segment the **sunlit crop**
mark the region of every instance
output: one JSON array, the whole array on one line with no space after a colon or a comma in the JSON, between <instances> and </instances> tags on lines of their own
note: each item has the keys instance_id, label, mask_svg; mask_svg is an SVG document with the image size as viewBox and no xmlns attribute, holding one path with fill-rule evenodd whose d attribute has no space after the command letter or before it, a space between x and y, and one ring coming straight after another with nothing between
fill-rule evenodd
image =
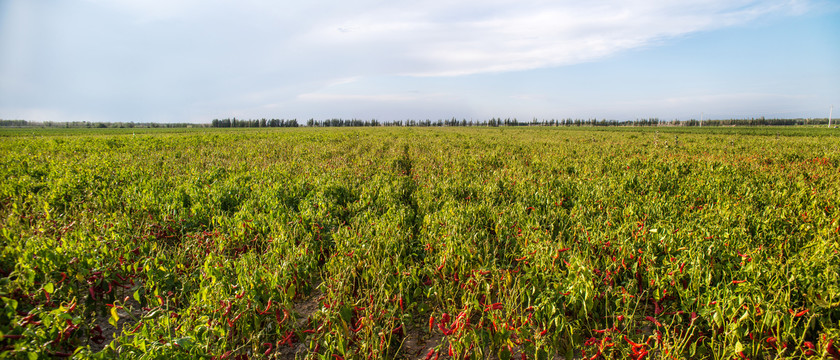
<instances>
[{"instance_id":1,"label":"sunlit crop","mask_svg":"<svg viewBox=\"0 0 840 360\"><path fill-rule=\"evenodd\" d=\"M296 129L208 129L132 132L14 132L0 140L0 358L73 358L358 359L527 359L840 358L840 138L828 129L625 129L416 128Z\"/></svg>"}]
</instances>

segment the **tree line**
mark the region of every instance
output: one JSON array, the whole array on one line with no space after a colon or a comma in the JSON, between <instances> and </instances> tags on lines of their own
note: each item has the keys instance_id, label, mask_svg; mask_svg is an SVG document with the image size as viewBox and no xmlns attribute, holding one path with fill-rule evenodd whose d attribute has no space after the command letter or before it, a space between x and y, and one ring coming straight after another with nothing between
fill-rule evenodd
<instances>
[{"instance_id":1,"label":"tree line","mask_svg":"<svg viewBox=\"0 0 840 360\"><path fill-rule=\"evenodd\" d=\"M386 126L409 127L465 127L474 126L489 127L512 126L589 126L593 127L622 126L682 126L686 127L699 126L781 126L804 125L824 125L828 123L828 118L816 119L767 119L763 117L744 119L707 120L699 121L694 119L688 120L661 120L657 118L647 118L631 120L614 120L589 118L585 119L538 119L534 118L529 121L521 121L515 118L493 118L484 120L466 119L458 119L454 117L450 119L401 120L381 121L375 119L365 120L353 118L349 119L335 118L320 120L311 118L307 120L305 126L310 127L371 127ZM254 119L244 120L234 119L214 119L211 123L211 127L299 127L296 119L289 120L277 119Z\"/></svg>"},{"instance_id":2,"label":"tree line","mask_svg":"<svg viewBox=\"0 0 840 360\"><path fill-rule=\"evenodd\" d=\"M226 128L235 127L233 128L242 127L298 127L299 125L296 119L287 120L285 119L246 119L248 120L234 118L218 119L213 119L210 124L211 127L217 127Z\"/></svg>"},{"instance_id":3,"label":"tree line","mask_svg":"<svg viewBox=\"0 0 840 360\"><path fill-rule=\"evenodd\" d=\"M177 128L200 127L207 126L203 124L185 123L167 123L145 122L100 122L78 121L67 122L47 121L12 120L0 119L0 127L31 127L54 128Z\"/></svg>"},{"instance_id":4,"label":"tree line","mask_svg":"<svg viewBox=\"0 0 840 360\"><path fill-rule=\"evenodd\" d=\"M311 118L304 123L306 127L373 127L386 126L409 127L467 127L471 126L490 127L531 126L603 127L614 126L677 126L684 127L707 126L783 126L806 125L828 125L828 118L804 118L788 119L766 118L762 117L745 119L700 120L663 120L652 118L630 120L586 119L571 119L573 118L541 120L534 118L529 121L521 121L515 118L492 118L483 120L453 118L448 119L426 120L395 120L387 121L337 118L318 120ZM183 123L127 122L91 122L85 121L63 122L0 119L0 127L92 128L175 128L198 127L235 128L290 127L305 126L294 119L248 119L227 118L223 119L213 119L209 124Z\"/></svg>"}]
</instances>

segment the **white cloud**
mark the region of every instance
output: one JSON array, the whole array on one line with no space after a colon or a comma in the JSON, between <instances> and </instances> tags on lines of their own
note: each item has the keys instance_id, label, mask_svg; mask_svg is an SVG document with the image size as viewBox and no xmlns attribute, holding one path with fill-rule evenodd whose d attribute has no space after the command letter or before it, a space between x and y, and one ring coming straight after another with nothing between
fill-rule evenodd
<instances>
[{"instance_id":1,"label":"white cloud","mask_svg":"<svg viewBox=\"0 0 840 360\"><path fill-rule=\"evenodd\" d=\"M88 3L122 12L131 17L135 22L142 23L147 23L161 21L182 19L196 16L198 14L206 14L224 3L218 0L84 0Z\"/></svg>"},{"instance_id":2,"label":"white cloud","mask_svg":"<svg viewBox=\"0 0 840 360\"><path fill-rule=\"evenodd\" d=\"M373 73L424 76L448 76L520 70L575 64L601 58L622 51L697 32L747 23L765 15L800 13L808 8L809 0L594 0L590 1L500 0L475 0L382 1L366 0L350 2L327 0L291 3L262 0L243 0L232 4L216 1L180 0L86 0L99 5L118 8L138 21L173 20L199 22L216 22L206 35L227 37L226 32L237 34L238 43L250 44L254 50L278 60L291 55L317 63L332 59L340 77L354 77Z\"/></svg>"},{"instance_id":3,"label":"white cloud","mask_svg":"<svg viewBox=\"0 0 840 360\"><path fill-rule=\"evenodd\" d=\"M442 0L419 3L391 3L387 6L367 9L346 16L322 18L313 28L298 39L300 43L315 44L337 53L360 56L354 61L361 61L366 54L376 55L370 61L380 64L382 69L392 73L422 76L449 76L493 72L522 70L586 62L619 52L696 32L747 23L768 14L802 11L803 3L795 1L705 0L659 1L642 0L570 2L518 1L466 1L454 2Z\"/></svg>"},{"instance_id":4,"label":"white cloud","mask_svg":"<svg viewBox=\"0 0 840 360\"><path fill-rule=\"evenodd\" d=\"M392 94L377 94L371 95L349 94L317 93L305 93L297 96L297 100L304 101L325 102L348 101L384 102L394 102L419 100L419 98L415 96Z\"/></svg>"},{"instance_id":5,"label":"white cloud","mask_svg":"<svg viewBox=\"0 0 840 360\"><path fill-rule=\"evenodd\" d=\"M338 78L330 81L326 83L326 87L330 87L353 83L358 81L363 77L357 76L352 76L350 77Z\"/></svg>"}]
</instances>

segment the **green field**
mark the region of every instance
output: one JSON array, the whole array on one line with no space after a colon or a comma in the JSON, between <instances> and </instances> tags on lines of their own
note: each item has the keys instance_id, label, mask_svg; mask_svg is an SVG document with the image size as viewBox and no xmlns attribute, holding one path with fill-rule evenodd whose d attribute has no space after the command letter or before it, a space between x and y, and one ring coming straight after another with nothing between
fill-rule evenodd
<instances>
[{"instance_id":1,"label":"green field","mask_svg":"<svg viewBox=\"0 0 840 360\"><path fill-rule=\"evenodd\" d=\"M517 128L211 129L1 130L0 139L0 358L138 358L459 359L700 358L711 359L840 358L840 134L836 129L792 128L627 128L613 129Z\"/></svg>"}]
</instances>

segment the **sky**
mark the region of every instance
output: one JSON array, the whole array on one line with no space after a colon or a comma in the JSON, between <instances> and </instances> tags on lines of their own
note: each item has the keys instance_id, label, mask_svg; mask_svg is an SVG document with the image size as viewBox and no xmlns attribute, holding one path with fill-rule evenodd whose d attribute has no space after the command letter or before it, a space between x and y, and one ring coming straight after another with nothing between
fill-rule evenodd
<instances>
[{"instance_id":1,"label":"sky","mask_svg":"<svg viewBox=\"0 0 840 360\"><path fill-rule=\"evenodd\" d=\"M578 118L629 120L645 118L673 119L786 118L827 117L833 103L840 118L840 2L833 0L423 0L318 0L296 1L256 0L0 0L0 118L37 121L176 122L206 123L215 118L345 118L393 120L516 118L520 120Z\"/></svg>"}]
</instances>

